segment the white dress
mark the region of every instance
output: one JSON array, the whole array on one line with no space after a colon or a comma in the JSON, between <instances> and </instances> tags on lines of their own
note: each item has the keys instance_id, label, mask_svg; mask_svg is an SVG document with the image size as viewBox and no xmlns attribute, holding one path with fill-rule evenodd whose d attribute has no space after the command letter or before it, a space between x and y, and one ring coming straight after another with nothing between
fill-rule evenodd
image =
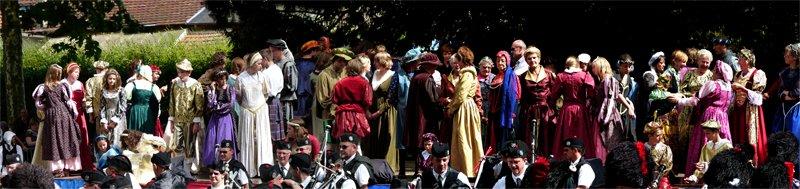
<instances>
[{"instance_id":1,"label":"white dress","mask_svg":"<svg viewBox=\"0 0 800 189\"><path fill-rule=\"evenodd\" d=\"M240 151L239 160L244 166L250 175L257 175L258 171L258 167L262 164L273 163L273 153L271 139L271 133L269 121L269 113L266 101L270 91L268 78L263 74L258 72L252 75L248 72L244 72L238 77L236 85L237 96L240 101L240 105L242 110L239 116L239 124L237 133L238 141L238 147Z\"/></svg>"}]
</instances>

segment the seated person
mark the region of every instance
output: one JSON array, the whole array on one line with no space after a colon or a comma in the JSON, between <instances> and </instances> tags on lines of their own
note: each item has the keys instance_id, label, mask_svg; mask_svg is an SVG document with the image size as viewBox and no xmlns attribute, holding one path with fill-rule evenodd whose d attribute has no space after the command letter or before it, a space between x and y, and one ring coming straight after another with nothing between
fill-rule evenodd
<instances>
[{"instance_id":1,"label":"seated person","mask_svg":"<svg viewBox=\"0 0 800 189\"><path fill-rule=\"evenodd\" d=\"M563 141L564 145L562 151L564 159L556 165L554 169L549 173L547 187L550 188L578 188L585 189L591 187L595 179L595 172L583 156L584 150L583 141L577 138L573 137Z\"/></svg>"},{"instance_id":2,"label":"seated person","mask_svg":"<svg viewBox=\"0 0 800 189\"><path fill-rule=\"evenodd\" d=\"M696 169L693 174L689 177L685 179L687 182L694 183L701 179L708 168L708 163L716 154L725 150L733 148L732 143L728 140L720 137L720 133L719 130L721 126L720 123L712 119L704 122L701 126L706 137L708 141L701 149L700 157L696 165Z\"/></svg>"},{"instance_id":3,"label":"seated person","mask_svg":"<svg viewBox=\"0 0 800 189\"><path fill-rule=\"evenodd\" d=\"M108 180L108 179L105 174L99 171L95 171L94 170L90 171L82 172L81 177L84 182L83 189L101 189L100 186L101 185Z\"/></svg>"},{"instance_id":4,"label":"seated person","mask_svg":"<svg viewBox=\"0 0 800 189\"><path fill-rule=\"evenodd\" d=\"M98 169L103 169L107 167L106 162L110 156L111 157L122 154L118 146L113 146L109 143L109 139L104 135L100 135L95 138L95 144L94 153L96 160Z\"/></svg>"},{"instance_id":5,"label":"seated person","mask_svg":"<svg viewBox=\"0 0 800 189\"><path fill-rule=\"evenodd\" d=\"M421 188L471 188L470 183L466 175L450 167L449 168L450 156L450 148L448 144L438 143L433 146L431 155L432 169L424 171L421 176L420 183Z\"/></svg>"},{"instance_id":6,"label":"seated person","mask_svg":"<svg viewBox=\"0 0 800 189\"><path fill-rule=\"evenodd\" d=\"M350 133L344 133L339 138L339 150L341 159L343 163L340 167L333 169L335 170L339 169L343 171L347 177L355 182L358 188L366 189L368 185L374 182L373 171L369 158L358 154L358 151L360 143L360 138L354 134Z\"/></svg>"}]
</instances>

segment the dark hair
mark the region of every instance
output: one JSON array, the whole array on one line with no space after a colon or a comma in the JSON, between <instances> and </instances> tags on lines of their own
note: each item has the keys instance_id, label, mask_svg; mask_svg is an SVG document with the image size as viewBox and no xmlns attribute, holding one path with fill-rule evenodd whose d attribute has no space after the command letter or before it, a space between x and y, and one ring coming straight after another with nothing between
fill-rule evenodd
<instances>
[{"instance_id":1,"label":"dark hair","mask_svg":"<svg viewBox=\"0 0 800 189\"><path fill-rule=\"evenodd\" d=\"M315 69L318 70L323 70L329 66L332 62L333 55L329 53L325 52L321 53L319 53L314 56L315 64Z\"/></svg>"},{"instance_id":2,"label":"dark hair","mask_svg":"<svg viewBox=\"0 0 800 189\"><path fill-rule=\"evenodd\" d=\"M226 64L226 60L227 58L225 53L223 52L215 52L212 56L211 68L212 67L214 67L222 65L224 66Z\"/></svg>"},{"instance_id":3,"label":"dark hair","mask_svg":"<svg viewBox=\"0 0 800 189\"><path fill-rule=\"evenodd\" d=\"M753 149L751 145L737 145L736 148L723 151L714 156L708 165L708 169L704 175L703 180L710 188L745 188L750 187L750 183L754 170L753 166L748 161L752 159Z\"/></svg>"},{"instance_id":4,"label":"dark hair","mask_svg":"<svg viewBox=\"0 0 800 189\"><path fill-rule=\"evenodd\" d=\"M21 163L14 171L10 173L2 179L2 188L43 188L50 189L55 188L54 182L54 178L52 173L38 166L33 165L29 163Z\"/></svg>"},{"instance_id":5,"label":"dark hair","mask_svg":"<svg viewBox=\"0 0 800 189\"><path fill-rule=\"evenodd\" d=\"M798 153L798 141L791 132L779 132L771 135L768 140L768 158L766 163L760 167L753 176L752 183L752 187L763 188L786 188L790 187L788 177L786 163L795 163Z\"/></svg>"},{"instance_id":6,"label":"dark hair","mask_svg":"<svg viewBox=\"0 0 800 189\"><path fill-rule=\"evenodd\" d=\"M619 144L610 150L605 162L606 166L605 173L607 186L611 187L620 186L624 186L638 188L642 188L648 185L650 179L643 174L641 168L641 162L644 161L640 159L636 145L634 142L624 142ZM650 157L647 153L645 157Z\"/></svg>"},{"instance_id":7,"label":"dark hair","mask_svg":"<svg viewBox=\"0 0 800 189\"><path fill-rule=\"evenodd\" d=\"M779 132L771 135L768 139L767 145L768 157L768 161L778 161L776 162L794 161L798 156L798 141L796 137L792 133L786 132Z\"/></svg>"},{"instance_id":8,"label":"dark hair","mask_svg":"<svg viewBox=\"0 0 800 189\"><path fill-rule=\"evenodd\" d=\"M216 81L223 79L226 79L229 74L224 68L221 68L216 70L212 73L214 73L211 80Z\"/></svg>"}]
</instances>

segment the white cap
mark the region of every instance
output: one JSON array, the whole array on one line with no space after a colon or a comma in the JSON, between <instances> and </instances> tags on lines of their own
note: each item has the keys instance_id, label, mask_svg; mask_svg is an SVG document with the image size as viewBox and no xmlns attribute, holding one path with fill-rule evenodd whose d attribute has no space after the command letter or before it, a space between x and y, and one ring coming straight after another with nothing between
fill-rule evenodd
<instances>
[{"instance_id":1,"label":"white cap","mask_svg":"<svg viewBox=\"0 0 800 189\"><path fill-rule=\"evenodd\" d=\"M584 64L588 64L591 60L591 56L589 54L583 53L578 56L578 61Z\"/></svg>"}]
</instances>

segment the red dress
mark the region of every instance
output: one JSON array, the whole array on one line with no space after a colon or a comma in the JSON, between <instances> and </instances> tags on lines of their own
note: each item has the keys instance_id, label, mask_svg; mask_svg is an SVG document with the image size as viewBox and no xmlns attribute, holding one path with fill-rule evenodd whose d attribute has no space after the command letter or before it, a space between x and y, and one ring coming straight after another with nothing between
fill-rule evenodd
<instances>
[{"instance_id":1,"label":"red dress","mask_svg":"<svg viewBox=\"0 0 800 189\"><path fill-rule=\"evenodd\" d=\"M748 76L743 72L737 75L735 82L744 86L748 90L734 90L735 95L734 100L733 107L730 111L729 121L731 132L731 138L733 143L738 144L749 144L753 145L755 152L753 159L756 167L763 165L767 158L767 135L765 130L766 126L764 118L764 113L760 102L755 103L752 101L763 101L759 93L765 89L766 79L760 70L754 69ZM755 78L757 74L761 78Z\"/></svg>"},{"instance_id":2,"label":"red dress","mask_svg":"<svg viewBox=\"0 0 800 189\"><path fill-rule=\"evenodd\" d=\"M75 102L77 111L76 122L79 128L80 134L80 158L82 166L85 170L90 170L94 169L93 162L92 152L90 151L88 131L87 124L85 118L85 110L83 101L85 94L83 84L80 84L81 87L78 89L71 90L71 99Z\"/></svg>"},{"instance_id":3,"label":"red dress","mask_svg":"<svg viewBox=\"0 0 800 189\"><path fill-rule=\"evenodd\" d=\"M573 136L582 140L584 144L585 156L588 158L597 158L598 152L605 151L600 141L599 128L591 126L589 110L586 106L588 99L593 96L594 91L594 80L591 75L583 71L576 71L574 72L567 72L559 73L556 79L554 90L554 94L559 94L563 95L563 107L561 108L559 116L556 121L557 125L554 133L552 153L558 159L562 154L562 141Z\"/></svg>"},{"instance_id":4,"label":"red dress","mask_svg":"<svg viewBox=\"0 0 800 189\"><path fill-rule=\"evenodd\" d=\"M367 121L366 114L366 110L372 103L372 88L368 81L363 76L348 76L336 83L332 91L332 102L336 105L335 114L335 127L332 134L335 138L345 133L351 133L355 134L361 138L368 136L370 132L370 127Z\"/></svg>"},{"instance_id":5,"label":"red dress","mask_svg":"<svg viewBox=\"0 0 800 189\"><path fill-rule=\"evenodd\" d=\"M409 129L405 129L403 135L403 144L412 152L417 152L417 146L419 145L420 137L425 133L432 133L439 134L438 125L439 122L442 118L442 108L436 105L437 101L436 97L438 94L435 89L433 79L429 73L423 72L418 72L412 77L409 89L406 122Z\"/></svg>"},{"instance_id":6,"label":"red dress","mask_svg":"<svg viewBox=\"0 0 800 189\"><path fill-rule=\"evenodd\" d=\"M551 89L554 87L555 75L551 72L544 70L546 76L538 82L526 79L526 75L534 73L528 72L521 74L519 80L522 94L519 106L520 111L519 116L520 125L525 128L524 133L526 144L531 144L532 136L531 123L533 119L536 119L539 126L538 137L536 144L535 149L538 154L548 155L552 151L551 148L554 143L560 143L560 141L553 141L553 134L555 123L555 117L553 109L550 105L555 103Z\"/></svg>"},{"instance_id":7,"label":"red dress","mask_svg":"<svg viewBox=\"0 0 800 189\"><path fill-rule=\"evenodd\" d=\"M455 87L450 80L449 74L442 74L441 85L441 93L439 97L439 103L441 107L447 107L449 103L446 99L452 99L455 93ZM452 115L448 115L444 112L442 120L439 126L438 130L435 130L437 136L439 137L440 141L451 141L452 136L452 123L453 119ZM479 104L478 107L482 107Z\"/></svg>"}]
</instances>

